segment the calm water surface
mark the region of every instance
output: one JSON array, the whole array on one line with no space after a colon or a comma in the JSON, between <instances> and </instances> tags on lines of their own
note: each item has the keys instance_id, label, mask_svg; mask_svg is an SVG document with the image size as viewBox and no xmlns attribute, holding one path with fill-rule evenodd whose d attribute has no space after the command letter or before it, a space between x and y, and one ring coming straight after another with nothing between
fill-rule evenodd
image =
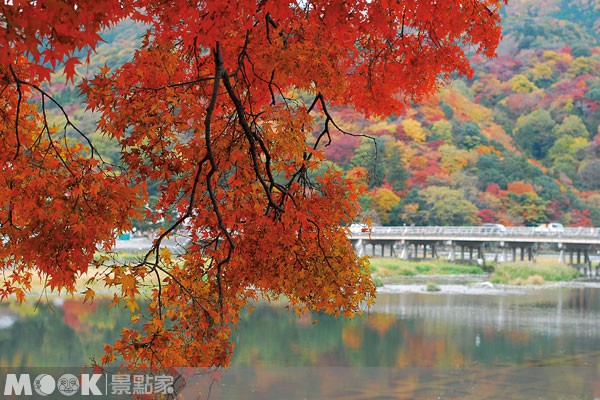
<instances>
[{"instance_id":1,"label":"calm water surface","mask_svg":"<svg viewBox=\"0 0 600 400\"><path fill-rule=\"evenodd\" d=\"M502 290L480 286L441 285L442 292L425 293L422 285L387 285L379 294L375 307L362 317L347 320L314 314L298 318L279 306L257 305L253 313L242 318L235 336L236 346L232 370L225 371L218 385L211 393L211 399L537 399L600 399L600 285L586 284L560 288ZM88 364L91 356L100 357L103 343L114 341L128 320L127 312L107 311L107 304L99 301L90 306L75 300L62 300L53 304L0 304L0 366L9 368L72 366Z\"/></svg>"}]
</instances>

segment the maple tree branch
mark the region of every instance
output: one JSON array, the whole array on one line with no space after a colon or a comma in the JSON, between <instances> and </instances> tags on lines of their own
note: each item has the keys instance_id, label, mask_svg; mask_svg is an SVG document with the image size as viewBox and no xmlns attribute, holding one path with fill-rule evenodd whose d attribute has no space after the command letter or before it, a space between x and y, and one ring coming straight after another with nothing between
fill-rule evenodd
<instances>
[{"instance_id":1,"label":"maple tree branch","mask_svg":"<svg viewBox=\"0 0 600 400\"><path fill-rule=\"evenodd\" d=\"M191 301L201 309L208 320L212 322L213 319L207 309L207 308L202 305L198 299L198 296L196 296L176 277L166 268L164 268L157 264L153 267L164 273L170 278L190 297Z\"/></svg>"},{"instance_id":2,"label":"maple tree branch","mask_svg":"<svg viewBox=\"0 0 600 400\"><path fill-rule=\"evenodd\" d=\"M66 161L62 156L56 146L53 139L50 131L48 122L47 118L47 114L45 104L45 98L46 97L42 96L42 112L44 123L44 127L46 131L50 145L61 162L69 172L72 176L76 176L75 172L72 170Z\"/></svg>"},{"instance_id":3,"label":"maple tree branch","mask_svg":"<svg viewBox=\"0 0 600 400\"><path fill-rule=\"evenodd\" d=\"M250 147L250 154L255 174L265 193L269 206L266 211L268 213L269 208L276 210L276 216L283 212L282 204L285 197L277 205L273 197L273 189L275 188L280 191L285 195L288 191L286 187L277 183L271 167L272 159L270 152L264 141L258 133L259 129L256 120L261 113L255 114L252 111L252 104L250 90L247 90L247 102L251 110L247 112L241 99L236 93L234 88L229 79L229 76L223 68L222 80L226 90L235 107L238 122L242 129ZM247 53L247 48L250 40L249 31L246 32L244 45L237 58L238 62L238 66L231 76L235 77L241 73L243 82L250 88L251 84L245 71L244 63L244 59L248 60L252 68L253 74L261 80L267 82L257 75L254 69L254 66ZM266 181L261 171L261 160L264 164L265 170L267 176ZM258 153L257 143L261 150L264 157L264 161L262 161ZM269 86L272 96L272 103L276 102L271 86ZM255 118L251 123L245 114ZM275 71L273 70L271 76L273 80Z\"/></svg>"},{"instance_id":4,"label":"maple tree branch","mask_svg":"<svg viewBox=\"0 0 600 400\"><path fill-rule=\"evenodd\" d=\"M205 124L205 130L204 134L205 138L205 144L207 151L207 157L210 163L211 169L207 175L207 185L209 188L209 192L218 221L219 225L223 228L222 216L215 195L214 190L212 190L211 177L218 171L218 167L212 147L211 128L212 120L218 96L220 82L222 78L223 72L222 61L220 61L220 52L219 45L217 42L214 58L215 56L215 74L212 93L209 103L206 109Z\"/></svg>"},{"instance_id":5,"label":"maple tree branch","mask_svg":"<svg viewBox=\"0 0 600 400\"><path fill-rule=\"evenodd\" d=\"M87 143L90 149L90 160L96 156L97 156L103 164L106 164L102 157L96 149L90 138L79 129L73 122L60 102L39 86L35 84L28 82L18 78L11 66L11 70L19 93L19 99L18 108L20 104L21 98L21 92L20 85L26 85L38 91L42 97L42 109L44 116L44 125L49 134L49 125L47 121L46 113L45 98L49 99L60 111L66 121L64 126L65 132L68 127L70 127L76 131ZM61 156L61 162L65 163ZM18 110L17 108L17 119L18 117Z\"/></svg>"},{"instance_id":6,"label":"maple tree branch","mask_svg":"<svg viewBox=\"0 0 600 400\"><path fill-rule=\"evenodd\" d=\"M329 146L331 142L331 138L329 128L329 124L333 125L338 131L345 135L356 137L362 137L366 138L375 142L375 140L372 136L364 134L357 134L346 131L339 126L335 121L328 109L323 95L322 93L318 93L308 109L307 108L307 113L311 113L317 104L320 104L323 113L326 119L325 119L323 131L319 134L315 143L313 146L313 149L317 149L320 142L323 137L327 135L328 141L325 145L325 147ZM308 154L308 160L312 155Z\"/></svg>"},{"instance_id":7,"label":"maple tree branch","mask_svg":"<svg viewBox=\"0 0 600 400\"><path fill-rule=\"evenodd\" d=\"M213 81L216 78L213 76L206 77L198 78L193 80L175 83L169 84L164 86L154 87L136 87L135 90L148 91L155 91L155 92L164 90L170 88L179 88L194 85L200 83Z\"/></svg>"},{"instance_id":8,"label":"maple tree branch","mask_svg":"<svg viewBox=\"0 0 600 400\"><path fill-rule=\"evenodd\" d=\"M160 278L159 271L163 272L166 275L179 287L183 290L184 293L188 295L190 299L195 305L201 309L207 320L212 322L213 319L208 310L199 300L198 296L196 296L188 289L184 283L171 273L168 269L161 266L159 262L159 255L157 250L155 253L155 261L151 263L147 261L148 256L152 253L152 251L148 252L143 261L136 265L136 267L140 267L146 265L150 266L150 272L154 272L157 276L158 288L158 303L159 317L162 321L162 298L161 294L162 290L162 284Z\"/></svg>"},{"instance_id":9,"label":"maple tree branch","mask_svg":"<svg viewBox=\"0 0 600 400\"><path fill-rule=\"evenodd\" d=\"M404 8L402 15L402 19L401 28L399 36L400 39L404 38L405 21L406 13L406 8Z\"/></svg>"},{"instance_id":10,"label":"maple tree branch","mask_svg":"<svg viewBox=\"0 0 600 400\"><path fill-rule=\"evenodd\" d=\"M275 105L276 103L275 94L273 90L275 73L275 70L273 69L268 83L268 87L271 95L272 100L271 101L271 105ZM282 92L281 88L280 88L277 86L280 93Z\"/></svg>"},{"instance_id":11,"label":"maple tree branch","mask_svg":"<svg viewBox=\"0 0 600 400\"><path fill-rule=\"evenodd\" d=\"M225 73L223 79L223 83L231 100L235 105L238 121L246 137L250 147L250 153L253 164L254 171L257 178L262 186L268 201L270 207L276 210L277 212L282 213L283 209L280 205L276 203L272 195L273 187L286 192L285 188L276 182L272 174L270 163L271 159L268 149L262 140L251 127L248 121L245 117L245 111L242 102L236 94L234 89L228 77ZM256 143L261 147L265 157L265 167L269 183L267 183L260 170L259 158L257 150Z\"/></svg>"},{"instance_id":12,"label":"maple tree branch","mask_svg":"<svg viewBox=\"0 0 600 400\"><path fill-rule=\"evenodd\" d=\"M277 103L276 98L275 91L272 89L275 87L281 97L285 100L286 104L290 99L285 96L281 87L275 83L275 69L272 70L269 80L264 79L263 77L256 73L255 67L254 63L248 55L244 58L246 58L252 69L252 72L255 77L264 83L266 83L270 93L271 97L271 105L275 105Z\"/></svg>"},{"instance_id":13,"label":"maple tree branch","mask_svg":"<svg viewBox=\"0 0 600 400\"><path fill-rule=\"evenodd\" d=\"M270 27L272 27L276 29L278 28L278 24L273 20L270 14L270 12L267 12L265 16L265 20L266 24L265 23L266 31L266 36L269 43L269 44L273 44L272 43L270 35Z\"/></svg>"},{"instance_id":14,"label":"maple tree branch","mask_svg":"<svg viewBox=\"0 0 600 400\"><path fill-rule=\"evenodd\" d=\"M17 103L15 122L15 133L17 144L17 146L13 160L17 159L19 155L21 146L19 131L19 127L20 111L23 94L21 88L21 83L14 70L12 66L13 65L9 65L10 70L17 87L18 98Z\"/></svg>"},{"instance_id":15,"label":"maple tree branch","mask_svg":"<svg viewBox=\"0 0 600 400\"><path fill-rule=\"evenodd\" d=\"M250 30L247 30L245 36L244 43L240 52L237 57L238 61L238 67L234 74L235 76L240 70L244 76L247 82L247 77L244 70L244 64L243 62L244 58L248 58L248 54L247 51L250 40Z\"/></svg>"},{"instance_id":16,"label":"maple tree branch","mask_svg":"<svg viewBox=\"0 0 600 400\"><path fill-rule=\"evenodd\" d=\"M325 120L323 129L318 136L313 146L316 151L322 138L326 136L328 140L324 146L326 147L330 145L332 139L331 138L329 124L330 124L338 131L345 135L356 137L362 137L372 141L375 149L375 158L378 158L378 150L377 143L374 137L364 134L358 134L346 131L338 125L328 109L324 96L319 91L313 101L306 111L310 114L319 103L322 111L325 116ZM312 153L305 152L304 161L309 161L312 157ZM302 176L302 172L299 170L292 178L292 182L295 177Z\"/></svg>"},{"instance_id":17,"label":"maple tree branch","mask_svg":"<svg viewBox=\"0 0 600 400\"><path fill-rule=\"evenodd\" d=\"M283 99L289 100L285 96L281 87L274 82L275 78L275 69L272 69L269 80L267 80L261 76L256 72L255 65L247 52L247 47L249 43L249 32L247 32L244 45L241 52L238 56L238 67L234 75L236 75L238 71L241 71L244 77L246 83L250 86L249 81L245 72L243 61L245 58L251 66L253 76L260 80L268 85L268 88L271 95L271 105L276 105L276 99L275 92L272 87L275 87ZM251 101L249 105L252 105Z\"/></svg>"},{"instance_id":18,"label":"maple tree branch","mask_svg":"<svg viewBox=\"0 0 600 400\"><path fill-rule=\"evenodd\" d=\"M207 151L207 156L210 162L211 168L206 177L206 181L207 189L221 232L225 235L229 245L227 256L217 263L217 271L216 275L219 294L219 309L222 313L223 307L223 299L221 275L223 265L229 261L235 246L230 233L224 224L220 209L212 183L212 177L218 170L218 166L212 148L211 127L211 123L219 92L220 82L225 76L222 57L220 49L220 43L217 42L214 50L215 72L215 76L212 93L206 112L205 121L205 139Z\"/></svg>"},{"instance_id":19,"label":"maple tree branch","mask_svg":"<svg viewBox=\"0 0 600 400\"><path fill-rule=\"evenodd\" d=\"M157 306L159 314L159 318L162 322L163 317L162 312L163 305L162 307L162 283L158 269L154 269L154 272L156 276L157 282L157 292L158 290L157 299L158 304Z\"/></svg>"},{"instance_id":20,"label":"maple tree branch","mask_svg":"<svg viewBox=\"0 0 600 400\"><path fill-rule=\"evenodd\" d=\"M187 210L179 219L160 235L154 242L151 248L146 254L141 264L148 264L148 258L154 253L156 258L154 263L150 263L152 269L156 274L159 284L158 302L159 316L162 320L162 310L161 287L160 279L158 271L161 271L170 277L192 300L203 312L208 319L213 320L207 310L190 291L187 287L167 270L159 265L159 251L161 242L188 218L192 215L193 208L195 203L196 193L200 179L202 168L205 162L209 160L207 155L203 159L198 162L197 170L194 179L190 193L190 198ZM217 277L219 288L221 288L220 277L220 272Z\"/></svg>"},{"instance_id":21,"label":"maple tree branch","mask_svg":"<svg viewBox=\"0 0 600 400\"><path fill-rule=\"evenodd\" d=\"M277 183L273 175L271 164L272 160L271 154L262 137L257 133L260 129L259 125L256 121L261 113L253 114L251 109L252 107L251 95L249 89L247 92L247 102L250 109L247 113L240 98L236 95L235 91L229 80L229 74L224 75L224 85L230 97L234 103L239 122L247 139L250 146L250 153L253 163L255 174L259 180L269 201L269 207L276 210L275 218L282 212L286 198L290 198L295 203L295 199L289 193L289 189L293 181L293 179L286 185L282 185ZM243 83L250 87L253 85L248 78L245 67L244 60L247 60L251 67L252 73L254 77L267 84L271 97L271 106L277 103L274 87L278 91L288 109L290 99L286 98L281 87L274 82L275 78L275 69L271 70L270 79L266 80L256 72L254 64L247 52L247 47L249 43L249 31L246 32L245 43L238 57L238 65L236 71L230 75L235 76L241 73ZM269 184L267 184L260 171L259 158L255 143L258 143L264 157L263 161ZM272 196L273 187L277 189L283 194L277 206L273 206L274 200ZM247 115L253 117L253 121L248 121ZM306 168L302 167L299 172L306 172Z\"/></svg>"},{"instance_id":22,"label":"maple tree branch","mask_svg":"<svg viewBox=\"0 0 600 400\"><path fill-rule=\"evenodd\" d=\"M330 258L327 254L321 240L321 228L317 222L309 218L307 221L314 226L317 232L317 245L327 266L332 273L332 277L335 281L338 287L343 287L337 280L337 275L334 268L331 263Z\"/></svg>"},{"instance_id":23,"label":"maple tree branch","mask_svg":"<svg viewBox=\"0 0 600 400\"><path fill-rule=\"evenodd\" d=\"M232 248L234 245L233 241L224 224L223 219L212 183L212 176L218 171L218 167L212 147L211 129L212 119L218 96L220 82L223 78L224 72L223 63L221 58L220 47L219 43L217 43L215 51L215 76L212 94L206 111L205 122L205 143L207 150L207 156L211 166L211 168L206 177L206 182L209 194L217 219L220 228L226 235L230 245Z\"/></svg>"},{"instance_id":24,"label":"maple tree branch","mask_svg":"<svg viewBox=\"0 0 600 400\"><path fill-rule=\"evenodd\" d=\"M204 164L208 159L207 156L198 162L197 168L190 193L190 200L186 212L178 218L176 222L158 236L154 241L152 246L145 256L142 263L146 263L151 254L156 253L157 258L161 242L173 232L178 227L184 223L186 219L192 215L197 189L200 179L202 168ZM158 259L155 263L158 264Z\"/></svg>"}]
</instances>

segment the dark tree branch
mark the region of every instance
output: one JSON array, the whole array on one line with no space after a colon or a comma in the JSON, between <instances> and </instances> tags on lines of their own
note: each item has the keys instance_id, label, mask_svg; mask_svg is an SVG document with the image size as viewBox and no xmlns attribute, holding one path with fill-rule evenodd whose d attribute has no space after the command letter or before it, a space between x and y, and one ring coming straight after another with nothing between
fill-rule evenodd
<instances>
[{"instance_id":1,"label":"dark tree branch","mask_svg":"<svg viewBox=\"0 0 600 400\"><path fill-rule=\"evenodd\" d=\"M17 144L15 155L13 159L15 161L18 157L20 152L21 142L20 144L19 126L20 114L20 110L23 94L21 88L21 82L17 76L11 64L10 66L10 70L17 87L18 98L16 111L15 126L15 133Z\"/></svg>"},{"instance_id":2,"label":"dark tree branch","mask_svg":"<svg viewBox=\"0 0 600 400\"><path fill-rule=\"evenodd\" d=\"M266 24L265 23L266 29L266 33L267 39L270 44L272 44L270 33L270 27L272 27L276 29L278 28L278 24L273 20L269 12L267 12L265 16L265 20Z\"/></svg>"},{"instance_id":3,"label":"dark tree branch","mask_svg":"<svg viewBox=\"0 0 600 400\"><path fill-rule=\"evenodd\" d=\"M214 77L203 77L188 81L180 82L167 85L158 87L137 87L133 88L134 90L147 91L153 91L158 92L170 88L178 88L190 86L200 83L212 81L216 78Z\"/></svg>"},{"instance_id":4,"label":"dark tree branch","mask_svg":"<svg viewBox=\"0 0 600 400\"><path fill-rule=\"evenodd\" d=\"M152 246L143 259L142 264L147 263L148 258L154 253L158 255L161 243L168 236L176 229L180 226L191 216L195 202L197 188L199 183L203 165L208 160L207 156L198 162L197 168L190 193L190 197L188 206L186 212L178 218L178 220L156 238ZM158 265L158 259L156 263Z\"/></svg>"},{"instance_id":5,"label":"dark tree branch","mask_svg":"<svg viewBox=\"0 0 600 400\"><path fill-rule=\"evenodd\" d=\"M268 199L269 206L274 209L279 213L283 213L283 208L276 203L272 195L274 187L285 193L285 187L276 183L271 170L271 159L269 151L264 142L252 128L245 116L246 112L240 99L237 95L228 77L225 73L223 76L223 83L227 92L235 107L239 123L246 137L250 147L250 153L252 160L255 173ZM265 160L265 167L267 175L268 183L262 175L260 168L260 158L258 154L257 142L264 154Z\"/></svg>"},{"instance_id":6,"label":"dark tree branch","mask_svg":"<svg viewBox=\"0 0 600 400\"><path fill-rule=\"evenodd\" d=\"M313 101L307 110L308 113L311 113L317 104L320 104L322 111L325 116L325 119L323 131L319 135L312 149L317 149L322 138L326 136L328 140L324 147L330 146L331 140L329 125L330 123L337 130L343 134L355 137L363 137L375 141L373 137L363 134L357 134L346 131L341 128L335 121L328 109L324 98L322 94L318 93ZM309 154L304 158L308 161L311 157L311 154Z\"/></svg>"},{"instance_id":7,"label":"dark tree branch","mask_svg":"<svg viewBox=\"0 0 600 400\"><path fill-rule=\"evenodd\" d=\"M50 145L61 162L69 172L72 176L76 176L75 172L72 170L66 160L64 159L55 145L50 131L49 126L47 119L47 116L45 104L45 98L46 97L42 96L42 111L44 123L44 127L46 131Z\"/></svg>"},{"instance_id":8,"label":"dark tree branch","mask_svg":"<svg viewBox=\"0 0 600 400\"><path fill-rule=\"evenodd\" d=\"M213 175L218 171L218 165L216 161L212 147L211 126L214 111L219 93L220 83L225 76L220 46L218 41L214 50L215 72L215 77L212 94L206 111L205 124L205 140L208 158L210 162L211 168L206 177L207 190L221 231L226 238L229 244L227 256L217 264L217 281L219 293L219 309L223 311L223 300L221 274L223 265L230 261L235 245L230 233L224 223L220 208L212 182Z\"/></svg>"},{"instance_id":9,"label":"dark tree branch","mask_svg":"<svg viewBox=\"0 0 600 400\"><path fill-rule=\"evenodd\" d=\"M37 85L20 79L14 73L11 66L11 71L13 71L13 75L19 94L21 94L20 85L26 85L36 90L42 97L42 109L45 115L46 108L44 100L47 98L59 109L66 121L64 128L66 130L69 126L76 131L87 143L90 149L90 159L96 156L105 164L106 164L87 135L82 132L73 122L64 108L61 103L47 92ZM45 127L49 134L49 127L46 116L44 118Z\"/></svg>"}]
</instances>

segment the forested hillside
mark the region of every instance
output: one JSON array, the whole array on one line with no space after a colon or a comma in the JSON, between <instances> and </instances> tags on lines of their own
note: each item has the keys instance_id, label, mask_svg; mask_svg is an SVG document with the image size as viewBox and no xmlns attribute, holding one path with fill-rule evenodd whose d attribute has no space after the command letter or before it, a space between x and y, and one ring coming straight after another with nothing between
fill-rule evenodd
<instances>
[{"instance_id":1,"label":"forested hillside","mask_svg":"<svg viewBox=\"0 0 600 400\"><path fill-rule=\"evenodd\" d=\"M475 225L493 221L507 225L536 225L558 220L567 226L600 226L600 55L600 3L593 0L511 0L504 13L504 38L496 59L488 60L479 56L472 58L475 70L473 78L455 77L438 95L400 114L384 120L370 119L349 108L338 108L330 111L343 132L333 131L330 144L324 148L330 162L327 167L339 169L365 188L361 203L364 216L372 219L374 224L393 225ZM140 40L143 29L130 23L123 23L103 36L107 43L100 45L90 68L78 71L83 78L102 67L111 69L127 61L136 41ZM67 89L54 95L67 106L79 128L91 131L95 130L93 117L77 107L82 102L74 91ZM104 158L116 163L114 145L104 138L95 136Z\"/></svg>"},{"instance_id":2,"label":"forested hillside","mask_svg":"<svg viewBox=\"0 0 600 400\"><path fill-rule=\"evenodd\" d=\"M473 58L475 73L472 79L453 80L434 98L414 107L405 114L381 121L368 120L348 109L336 110L336 116L345 131L371 135L375 140L340 134L336 136L326 151L335 167L341 168L367 188L362 201L364 213L376 223L399 225L463 225L496 222L508 225L536 225L556 220L570 226L600 226L600 170L598 125L600 121L600 50L598 39L600 28L600 3L586 0L562 0L536 1L516 0L510 2L504 14L504 37L497 59Z\"/></svg>"}]
</instances>

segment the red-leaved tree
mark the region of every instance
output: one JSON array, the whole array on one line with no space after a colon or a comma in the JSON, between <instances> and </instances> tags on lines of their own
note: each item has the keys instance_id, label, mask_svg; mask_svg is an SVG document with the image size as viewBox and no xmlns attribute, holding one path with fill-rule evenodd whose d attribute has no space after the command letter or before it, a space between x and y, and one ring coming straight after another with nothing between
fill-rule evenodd
<instances>
[{"instance_id":1,"label":"red-leaved tree","mask_svg":"<svg viewBox=\"0 0 600 400\"><path fill-rule=\"evenodd\" d=\"M1 1L0 6L0 235L0 267L5 275L0 297L25 297L33 276L41 276L49 288L74 293L76 280L94 266L104 272L95 278L118 290L114 296L137 315L141 284L151 285L149 309L145 310L140 331L124 327L121 340L107 348L106 362L120 355L128 365L147 367L174 365L210 366L227 364L231 354L230 332L244 306L261 294L270 298L283 296L297 309L351 315L372 300L375 292L365 259L357 257L348 241L348 226L357 215L357 188L334 170L316 172L336 123L328 111L336 105L349 105L366 114L386 116L426 97L454 73L472 75L466 53L493 56L500 37L499 11L504 0L313 0L291 1L259 0L214 1L98 0ZM52 126L46 113L49 106L64 111L49 90L51 72L63 68L68 83L74 81L77 65L87 63L86 54L97 46L102 31L128 18L145 24L147 32L128 62L121 66L106 65L79 85L86 107L99 114L98 131L119 142L121 162L117 166L105 162L98 154L88 132L78 130L66 111L63 126ZM160 188L154 218L175 216L140 262L119 265L96 255L97 249L109 250L119 232L129 229L148 201L148 185ZM183 255L172 255L163 244L176 230L185 232L189 240ZM94 297L93 288L88 288L86 298Z\"/></svg>"}]
</instances>

